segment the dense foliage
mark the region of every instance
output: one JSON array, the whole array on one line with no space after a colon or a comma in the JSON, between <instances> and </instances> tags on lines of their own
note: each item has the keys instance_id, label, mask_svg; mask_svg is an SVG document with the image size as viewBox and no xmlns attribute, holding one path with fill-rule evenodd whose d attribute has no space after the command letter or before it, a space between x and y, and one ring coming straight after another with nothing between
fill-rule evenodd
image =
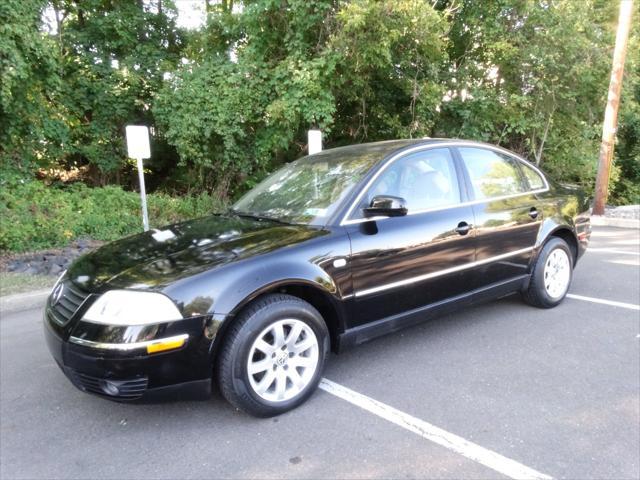
<instances>
[{"instance_id":1,"label":"dense foliage","mask_svg":"<svg viewBox=\"0 0 640 480\"><path fill-rule=\"evenodd\" d=\"M49 187L40 182L19 182L6 185L0 191L0 251L20 252L66 245L70 240L83 237L106 241L141 232L140 200L137 193L124 191L118 186L106 186L102 188L90 188L81 183L61 188ZM152 228L174 223L181 220L205 215L222 208L221 204L205 194L179 197L171 197L161 192L148 195L148 205Z\"/></svg>"},{"instance_id":2,"label":"dense foliage","mask_svg":"<svg viewBox=\"0 0 640 480\"><path fill-rule=\"evenodd\" d=\"M119 184L126 189L136 188L135 171L124 150L124 125L139 122L153 127L153 157L148 163L150 188L170 192L213 192L218 198L232 198L280 164L305 154L307 128L322 128L327 146L402 137L439 136L486 140L520 152L560 179L591 187L595 173L617 16L617 2L606 0L349 0L206 0L206 21L201 29L178 28L176 4L168 0L3 0L0 5L0 156L2 176L78 178L91 185ZM613 202L640 202L640 63L636 20L628 57L613 180Z\"/></svg>"}]
</instances>

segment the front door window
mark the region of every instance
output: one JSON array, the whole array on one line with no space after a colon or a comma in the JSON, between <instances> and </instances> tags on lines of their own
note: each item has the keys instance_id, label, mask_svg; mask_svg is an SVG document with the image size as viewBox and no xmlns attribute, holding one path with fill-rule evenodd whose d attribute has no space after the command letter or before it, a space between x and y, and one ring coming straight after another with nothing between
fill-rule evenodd
<instances>
[{"instance_id":1,"label":"front door window","mask_svg":"<svg viewBox=\"0 0 640 480\"><path fill-rule=\"evenodd\" d=\"M411 153L397 160L380 175L369 189L362 202L360 210L369 205L374 196L385 195L400 197L405 199L409 214L456 205L460 202L460 191L453 159L449 149L445 148L440 148Z\"/></svg>"}]
</instances>

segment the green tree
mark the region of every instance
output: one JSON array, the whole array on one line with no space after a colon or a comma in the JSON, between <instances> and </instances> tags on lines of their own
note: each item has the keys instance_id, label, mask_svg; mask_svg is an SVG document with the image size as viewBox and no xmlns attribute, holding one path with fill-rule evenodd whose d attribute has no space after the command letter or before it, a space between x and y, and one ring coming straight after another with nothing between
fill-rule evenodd
<instances>
[{"instance_id":1,"label":"green tree","mask_svg":"<svg viewBox=\"0 0 640 480\"><path fill-rule=\"evenodd\" d=\"M614 204L640 204L640 43L638 23L636 23L631 35L623 82L623 91L621 97L621 106L615 151L614 166L612 174L612 190L609 201ZM640 15L639 11L635 14Z\"/></svg>"},{"instance_id":2,"label":"green tree","mask_svg":"<svg viewBox=\"0 0 640 480\"><path fill-rule=\"evenodd\" d=\"M561 180L593 185L611 58L617 3L606 0L434 0L230 0L206 2L206 24L200 29L186 30L176 27L177 10L171 0L6 0L0 3L0 150L2 173L16 170L29 175L49 169L80 171L88 183L136 186L134 171L124 152L124 125L139 122L154 127L149 186L170 191L212 191L224 198L235 196L274 168L306 153L306 131L313 126L323 130L327 147L366 141L423 136L461 137L497 143L525 155ZM629 48L614 172L612 202L638 201L639 164L638 21Z\"/></svg>"},{"instance_id":3,"label":"green tree","mask_svg":"<svg viewBox=\"0 0 640 480\"><path fill-rule=\"evenodd\" d=\"M160 2L87 0L80 2L69 0L56 0L51 2L10 0L1 5L2 86L0 92L2 129L0 136L3 163L15 165L68 168L86 166L92 183L103 184L125 169L124 126L128 123L142 123L153 126L154 122L150 107L165 75L173 70L180 59L181 46L180 33L175 26L176 13L171 1ZM47 33L42 21L45 8L50 20Z\"/></svg>"},{"instance_id":4,"label":"green tree","mask_svg":"<svg viewBox=\"0 0 640 480\"><path fill-rule=\"evenodd\" d=\"M445 58L445 21L428 3L410 0L377 2L359 1L349 3L326 0L294 0L288 1L258 0L244 3L242 13L233 14L223 7L209 11L207 26L195 42L202 47L180 69L174 81L160 94L154 111L160 122L162 133L177 148L182 166L198 171L198 181L225 196L239 180L259 176L279 163L300 156L306 149L306 129L316 127L325 131L327 145L426 134L431 129L442 93L438 80Z\"/></svg>"},{"instance_id":5,"label":"green tree","mask_svg":"<svg viewBox=\"0 0 640 480\"><path fill-rule=\"evenodd\" d=\"M160 89L165 74L172 71L180 58L181 44L175 25L175 10L171 2L114 1L88 0L81 2L61 0L53 3L56 18L64 19L58 23L58 41L63 88L61 93L67 117L69 140L64 159L67 164L89 164L95 183L106 183L109 174L117 173L123 167L126 156L124 141L124 126L128 123L139 123L153 126L154 120L150 108L156 92Z\"/></svg>"},{"instance_id":6,"label":"green tree","mask_svg":"<svg viewBox=\"0 0 640 480\"><path fill-rule=\"evenodd\" d=\"M417 137L429 135L434 127L444 90L441 79L446 68L446 12L439 13L427 2L418 2L410 0L380 1L358 0L342 4L336 16L335 27L326 48L326 54L333 57L336 64L336 74L332 86L337 105L336 124L333 138L340 143L348 143L395 138Z\"/></svg>"},{"instance_id":7,"label":"green tree","mask_svg":"<svg viewBox=\"0 0 640 480\"><path fill-rule=\"evenodd\" d=\"M589 0L577 2L569 0L551 2L500 0L481 2L463 0L453 16L451 34L449 91L442 108L443 115L435 131L444 135L478 139L500 144L523 154L561 179L589 183L593 178L598 149L599 129L606 98L606 88L610 63L609 54L613 39L609 22L616 17L612 2Z\"/></svg>"},{"instance_id":8,"label":"green tree","mask_svg":"<svg viewBox=\"0 0 640 480\"><path fill-rule=\"evenodd\" d=\"M31 175L37 166L45 166L60 154L60 146L64 139L66 126L56 93L60 89L61 81L52 38L40 31L41 17L47 2L40 0L7 0L0 3L0 164L3 176L13 170Z\"/></svg>"},{"instance_id":9,"label":"green tree","mask_svg":"<svg viewBox=\"0 0 640 480\"><path fill-rule=\"evenodd\" d=\"M333 7L334 1L299 1L287 2L265 1L245 2L243 12L233 14L224 6L209 10L207 25L201 35L192 37L195 43L202 46L182 66L174 78L160 94L154 108L162 134L176 147L183 167L197 173L196 182L224 197L234 192L231 188L243 180L251 182L252 175L261 175L279 161L299 156L304 147L303 134L311 124L329 130L335 106L330 87L327 82L334 67L321 53L325 17Z\"/></svg>"}]
</instances>

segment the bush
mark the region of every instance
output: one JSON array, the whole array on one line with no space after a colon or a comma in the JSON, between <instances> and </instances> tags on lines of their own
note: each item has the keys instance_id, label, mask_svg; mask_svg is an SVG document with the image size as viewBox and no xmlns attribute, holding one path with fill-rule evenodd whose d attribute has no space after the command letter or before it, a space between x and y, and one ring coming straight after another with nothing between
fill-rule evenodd
<instances>
[{"instance_id":1,"label":"bush","mask_svg":"<svg viewBox=\"0 0 640 480\"><path fill-rule=\"evenodd\" d=\"M0 252L21 252L63 246L76 238L87 237L98 240L109 241L142 231L139 193L128 192L117 186L91 188L79 183L61 187L47 186L37 181L5 183L0 191ZM148 194L150 226L157 227L187 219L205 215L224 208L222 202L206 194L191 196L173 197L160 193Z\"/></svg>"}]
</instances>

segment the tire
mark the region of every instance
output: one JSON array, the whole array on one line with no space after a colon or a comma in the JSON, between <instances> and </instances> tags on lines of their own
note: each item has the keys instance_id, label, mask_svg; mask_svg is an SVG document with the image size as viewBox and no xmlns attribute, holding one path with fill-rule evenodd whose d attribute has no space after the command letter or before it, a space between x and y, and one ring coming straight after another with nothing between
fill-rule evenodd
<instances>
[{"instance_id":1,"label":"tire","mask_svg":"<svg viewBox=\"0 0 640 480\"><path fill-rule=\"evenodd\" d=\"M553 237L545 243L536 260L528 287L523 293L523 297L526 303L539 308L552 308L558 305L565 298L572 280L573 264L573 253L565 241L557 237Z\"/></svg>"},{"instance_id":2,"label":"tire","mask_svg":"<svg viewBox=\"0 0 640 480\"><path fill-rule=\"evenodd\" d=\"M323 318L313 306L299 298L284 294L269 294L258 299L245 308L234 321L224 340L216 366L216 374L221 393L232 405L252 415L259 417L269 417L281 414L298 406L307 400L316 389L321 378L330 347L329 334Z\"/></svg>"}]
</instances>

